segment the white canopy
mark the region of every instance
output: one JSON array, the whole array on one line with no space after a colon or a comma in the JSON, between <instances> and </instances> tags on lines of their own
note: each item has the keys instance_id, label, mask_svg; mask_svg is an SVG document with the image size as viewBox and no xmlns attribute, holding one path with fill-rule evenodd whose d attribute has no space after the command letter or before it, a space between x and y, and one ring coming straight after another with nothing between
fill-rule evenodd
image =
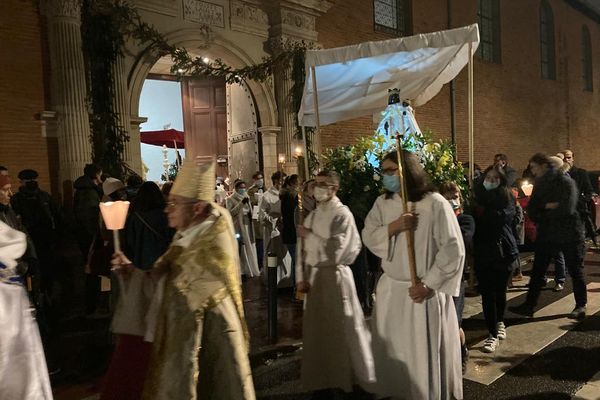
<instances>
[{"instance_id":1,"label":"white canopy","mask_svg":"<svg viewBox=\"0 0 600 400\"><path fill-rule=\"evenodd\" d=\"M298 117L301 126L317 126L315 103L311 68L315 67L320 125L324 125L375 113L383 110L387 105L388 89L397 88L401 90L401 98L412 100L412 106L418 106L424 104L436 95L444 84L455 78L469 60L469 42L474 53L479 43L479 34L477 23L466 27L408 37L322 50L310 50L306 52L306 78L303 97Z\"/></svg>"}]
</instances>

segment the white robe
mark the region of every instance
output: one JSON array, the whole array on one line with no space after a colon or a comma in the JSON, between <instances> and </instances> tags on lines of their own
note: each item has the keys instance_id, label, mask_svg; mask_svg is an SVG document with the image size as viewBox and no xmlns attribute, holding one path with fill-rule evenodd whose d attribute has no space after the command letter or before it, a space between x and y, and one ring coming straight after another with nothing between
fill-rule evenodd
<instances>
[{"instance_id":1,"label":"white robe","mask_svg":"<svg viewBox=\"0 0 600 400\"><path fill-rule=\"evenodd\" d=\"M279 190L272 186L268 191L263 194L259 206L259 221L263 227L263 241L265 266L268 259L268 254L272 252L277 255L278 263L277 278L278 287L287 287L292 286L291 275L292 259L286 247L282 242L282 238L278 226L281 226L281 202L279 196Z\"/></svg>"},{"instance_id":2,"label":"white robe","mask_svg":"<svg viewBox=\"0 0 600 400\"><path fill-rule=\"evenodd\" d=\"M45 358L38 327L32 314L32 308L25 289L22 285L0 282L0 400L49 400L53 399ZM16 260L26 251L26 238L24 234L11 228L0 221L0 268L6 273L16 266Z\"/></svg>"},{"instance_id":3,"label":"white robe","mask_svg":"<svg viewBox=\"0 0 600 400\"><path fill-rule=\"evenodd\" d=\"M305 306L303 320L303 350L301 375L304 390L317 390L329 388L340 388L346 391L352 391L352 384L372 384L375 379L373 358L370 346L370 334L357 296L352 272L348 265L354 262L362 247L359 233L350 210L335 196L331 201L319 206L306 218L304 226L312 231L306 236L304 246L305 256L304 260L310 271L304 271L297 266L297 282L308 281L312 286L305 298Z\"/></svg>"},{"instance_id":4,"label":"white robe","mask_svg":"<svg viewBox=\"0 0 600 400\"><path fill-rule=\"evenodd\" d=\"M252 217L252 206L249 201L247 204L241 203L244 198L249 198L248 195L243 196L235 191L231 196L226 199L226 204L233 220L236 233L240 235L241 241L241 246L239 247L241 275L242 274L252 277L261 275L258 266L258 262Z\"/></svg>"},{"instance_id":5,"label":"white robe","mask_svg":"<svg viewBox=\"0 0 600 400\"><path fill-rule=\"evenodd\" d=\"M452 296L458 296L464 263L465 251L460 229L455 216L448 202L439 193L431 193L415 204L419 220L415 235L415 248L417 275L425 285L434 290L434 296L420 304L413 302L408 295L408 290L411 285L405 233L388 239L388 225L403 214L402 203L398 195L388 200L384 195L378 198L366 219L362 235L365 245L382 260L383 273L377 285L375 306L371 323L373 347L377 379L375 391L378 395L404 399L434 400L463 398L459 330Z\"/></svg>"}]
</instances>

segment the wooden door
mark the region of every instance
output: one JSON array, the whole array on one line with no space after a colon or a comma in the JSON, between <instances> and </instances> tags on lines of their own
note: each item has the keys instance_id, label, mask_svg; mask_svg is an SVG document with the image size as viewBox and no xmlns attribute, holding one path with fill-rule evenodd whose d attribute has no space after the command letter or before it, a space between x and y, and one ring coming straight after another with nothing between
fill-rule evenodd
<instances>
[{"instance_id":1,"label":"wooden door","mask_svg":"<svg viewBox=\"0 0 600 400\"><path fill-rule=\"evenodd\" d=\"M227 176L228 168L227 127L226 92L225 81L221 79L184 79L182 83L182 93L185 139L186 157L207 156L217 156L217 176Z\"/></svg>"}]
</instances>

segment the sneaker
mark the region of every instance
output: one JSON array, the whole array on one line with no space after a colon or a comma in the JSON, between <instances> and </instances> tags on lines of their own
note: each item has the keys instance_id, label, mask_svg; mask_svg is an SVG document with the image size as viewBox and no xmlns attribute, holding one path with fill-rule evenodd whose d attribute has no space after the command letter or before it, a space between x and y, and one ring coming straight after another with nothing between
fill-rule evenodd
<instances>
[{"instance_id":1,"label":"sneaker","mask_svg":"<svg viewBox=\"0 0 600 400\"><path fill-rule=\"evenodd\" d=\"M508 309L513 313L529 317L533 317L534 311L532 306L526 303L522 303L521 305L515 306L509 306Z\"/></svg>"},{"instance_id":2,"label":"sneaker","mask_svg":"<svg viewBox=\"0 0 600 400\"><path fill-rule=\"evenodd\" d=\"M581 320L585 318L586 314L586 307L584 306L582 307L577 307L570 313L569 318L572 319Z\"/></svg>"},{"instance_id":3,"label":"sneaker","mask_svg":"<svg viewBox=\"0 0 600 400\"><path fill-rule=\"evenodd\" d=\"M564 284L562 283L557 282L554 288L553 289L554 292L559 292L564 290Z\"/></svg>"},{"instance_id":4,"label":"sneaker","mask_svg":"<svg viewBox=\"0 0 600 400\"><path fill-rule=\"evenodd\" d=\"M489 335L488 339L486 339L483 346L482 351L486 353L493 353L496 349L499 344L499 340L491 335Z\"/></svg>"},{"instance_id":5,"label":"sneaker","mask_svg":"<svg viewBox=\"0 0 600 400\"><path fill-rule=\"evenodd\" d=\"M512 277L512 281L514 282L521 281L524 279L523 275L520 271L519 273Z\"/></svg>"},{"instance_id":6,"label":"sneaker","mask_svg":"<svg viewBox=\"0 0 600 400\"><path fill-rule=\"evenodd\" d=\"M506 328L504 323L502 322L498 322L497 325L497 336L499 340L505 340L507 335L506 332Z\"/></svg>"}]
</instances>

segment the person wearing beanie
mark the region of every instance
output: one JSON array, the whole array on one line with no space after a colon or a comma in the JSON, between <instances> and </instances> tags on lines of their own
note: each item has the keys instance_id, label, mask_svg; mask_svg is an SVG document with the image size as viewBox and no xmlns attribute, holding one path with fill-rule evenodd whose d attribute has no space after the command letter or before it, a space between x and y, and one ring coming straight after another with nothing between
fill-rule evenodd
<instances>
[{"instance_id":1,"label":"person wearing beanie","mask_svg":"<svg viewBox=\"0 0 600 400\"><path fill-rule=\"evenodd\" d=\"M115 178L109 177L104 180L102 185L102 189L104 194L102 201L104 202L109 201L126 200L126 188L122 181Z\"/></svg>"},{"instance_id":2,"label":"person wearing beanie","mask_svg":"<svg viewBox=\"0 0 600 400\"><path fill-rule=\"evenodd\" d=\"M142 400L194 399L255 400L255 395L248 355L249 349L249 338L243 311L238 250L233 222L228 211L214 202L215 190L215 162L201 159L196 160L188 158L184 162L172 187L166 209L169 225L177 230L174 240L166 252L155 263L151 273L159 281L155 297L146 318L146 338L154 342ZM122 252L113 256L113 268L131 269L133 264Z\"/></svg>"}]
</instances>

